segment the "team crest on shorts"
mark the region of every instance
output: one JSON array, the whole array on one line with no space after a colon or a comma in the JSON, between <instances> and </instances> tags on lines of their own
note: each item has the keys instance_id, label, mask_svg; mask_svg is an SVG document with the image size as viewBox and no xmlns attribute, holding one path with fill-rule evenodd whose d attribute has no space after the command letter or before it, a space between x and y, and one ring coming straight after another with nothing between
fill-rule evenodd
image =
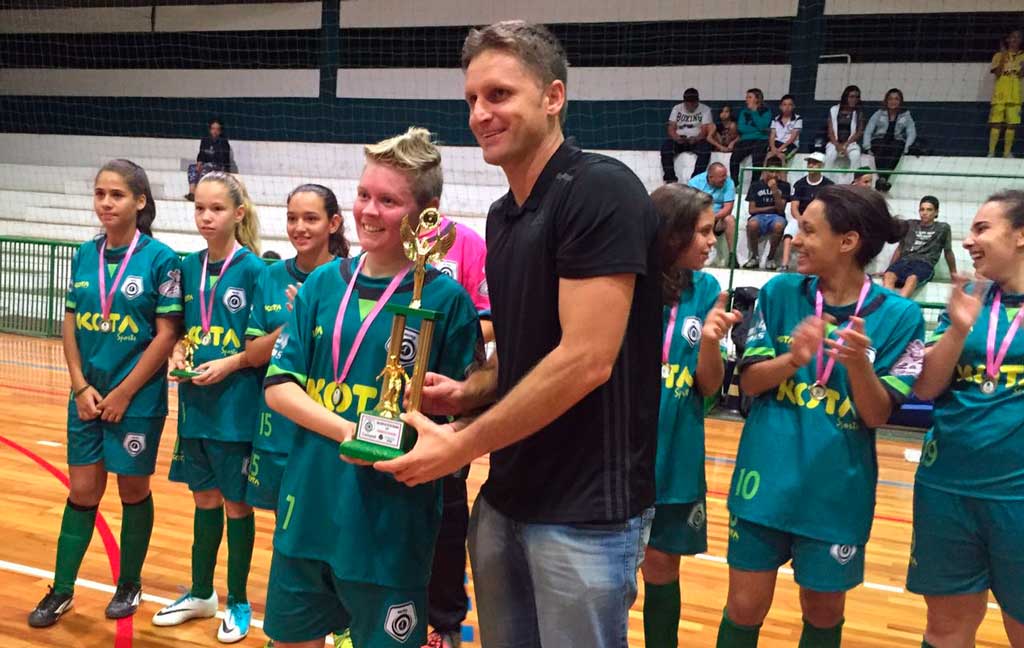
<instances>
[{"instance_id":1,"label":"team crest on shorts","mask_svg":"<svg viewBox=\"0 0 1024 648\"><path fill-rule=\"evenodd\" d=\"M143 280L141 276L131 275L125 278L121 286L120 291L127 299L132 300L142 294L143 290Z\"/></svg>"},{"instance_id":2,"label":"team crest on shorts","mask_svg":"<svg viewBox=\"0 0 1024 648\"><path fill-rule=\"evenodd\" d=\"M168 271L166 280L161 283L158 288L158 293L167 298L180 298L182 294L181 291L181 271L176 269Z\"/></svg>"},{"instance_id":3,"label":"team crest on shorts","mask_svg":"<svg viewBox=\"0 0 1024 648\"><path fill-rule=\"evenodd\" d=\"M388 609L384 625L384 629L387 634L400 643L404 643L411 635L417 625L417 619L416 610L414 605L411 601L401 604L392 606Z\"/></svg>"},{"instance_id":4,"label":"team crest on shorts","mask_svg":"<svg viewBox=\"0 0 1024 648\"><path fill-rule=\"evenodd\" d=\"M684 320L682 328L682 335L687 341L691 347L695 347L700 342L702 335L702 323L700 319L693 316L689 316Z\"/></svg>"},{"instance_id":5,"label":"team crest on shorts","mask_svg":"<svg viewBox=\"0 0 1024 648\"><path fill-rule=\"evenodd\" d=\"M847 545L833 544L830 549L830 555L841 565L846 565L854 558L857 552L857 545Z\"/></svg>"},{"instance_id":6,"label":"team crest on shorts","mask_svg":"<svg viewBox=\"0 0 1024 648\"><path fill-rule=\"evenodd\" d=\"M223 304L231 313L237 313L247 306L247 302L246 293L244 289L233 287L226 290L223 297Z\"/></svg>"},{"instance_id":7,"label":"team crest on shorts","mask_svg":"<svg viewBox=\"0 0 1024 648\"><path fill-rule=\"evenodd\" d=\"M704 528L706 524L706 511L704 502L701 502L694 506L689 515L687 522L690 527L698 531Z\"/></svg>"},{"instance_id":8,"label":"team crest on shorts","mask_svg":"<svg viewBox=\"0 0 1024 648\"><path fill-rule=\"evenodd\" d=\"M419 331L411 328L406 328L400 349L399 358L400 364L404 367L409 368L413 366L417 355L419 343ZM384 348L389 348L391 340L389 336Z\"/></svg>"},{"instance_id":9,"label":"team crest on shorts","mask_svg":"<svg viewBox=\"0 0 1024 648\"><path fill-rule=\"evenodd\" d=\"M123 447L127 454L132 457L137 457L145 451L146 447L146 438L144 434L131 433L125 435L123 442Z\"/></svg>"}]
</instances>

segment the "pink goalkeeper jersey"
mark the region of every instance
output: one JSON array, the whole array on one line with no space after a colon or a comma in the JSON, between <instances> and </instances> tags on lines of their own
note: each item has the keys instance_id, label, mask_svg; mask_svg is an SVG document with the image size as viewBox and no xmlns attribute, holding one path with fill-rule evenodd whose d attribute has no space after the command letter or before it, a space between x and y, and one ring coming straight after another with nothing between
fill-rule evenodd
<instances>
[{"instance_id":1,"label":"pink goalkeeper jersey","mask_svg":"<svg viewBox=\"0 0 1024 648\"><path fill-rule=\"evenodd\" d=\"M455 280L467 290L480 315L489 317L491 308L489 299L485 269L486 259L486 245L484 239L470 227L442 218L440 228L454 227L456 232L456 241L444 259L434 266Z\"/></svg>"}]
</instances>

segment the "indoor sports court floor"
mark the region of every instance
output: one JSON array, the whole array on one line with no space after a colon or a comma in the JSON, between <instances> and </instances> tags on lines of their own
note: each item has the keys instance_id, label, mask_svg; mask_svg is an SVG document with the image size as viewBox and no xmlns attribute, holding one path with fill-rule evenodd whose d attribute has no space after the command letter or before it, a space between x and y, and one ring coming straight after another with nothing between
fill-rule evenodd
<instances>
[{"instance_id":1,"label":"indoor sports court floor","mask_svg":"<svg viewBox=\"0 0 1024 648\"><path fill-rule=\"evenodd\" d=\"M186 487L166 481L175 432L176 400L174 393L154 481L156 526L143 577L146 599L135 618L115 623L102 617L111 592L118 554L120 507L113 478L100 509L99 527L81 570L74 609L53 629L29 630L25 618L51 582L56 539L66 495L65 422L68 382L59 341L0 335L0 526L0 633L4 648L47 646L98 647L215 646L216 625L213 620L191 622L181 627L158 630L149 623L151 615L188 585L193 503ZM888 440L879 442L880 481L875 524L867 553L867 583L849 595L843 645L848 648L875 646L919 647L926 614L923 600L903 590L910 536L913 466L903 460L903 450L917 444ZM725 504L739 433L738 423L712 420L708 422L709 554L683 561L682 575L684 620L680 624L680 646L713 647L727 587L726 547L727 513ZM801 624L796 589L788 572L780 576L774 607L761 633L761 647L796 646ZM257 540L249 591L256 619L262 619L274 516L261 511L257 516ZM992 602L976 644L985 647L1006 646L999 610ZM642 647L642 591L630 617L630 646ZM487 472L486 458L475 464L470 479L470 498L474 497ZM265 638L257 626L242 646L261 646ZM222 546L216 582L223 591L226 551ZM475 613L471 611L466 624L476 626Z\"/></svg>"}]
</instances>

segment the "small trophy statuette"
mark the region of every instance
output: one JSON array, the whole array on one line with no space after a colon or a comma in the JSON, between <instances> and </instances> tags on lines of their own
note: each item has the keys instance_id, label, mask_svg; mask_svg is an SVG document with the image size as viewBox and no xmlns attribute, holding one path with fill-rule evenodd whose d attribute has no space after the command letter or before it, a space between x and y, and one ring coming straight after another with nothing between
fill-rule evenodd
<instances>
[{"instance_id":1,"label":"small trophy statuette","mask_svg":"<svg viewBox=\"0 0 1024 648\"><path fill-rule=\"evenodd\" d=\"M440 213L432 207L421 212L416 228L410 227L408 215L402 219L401 232L405 254L413 264L414 281L412 298L408 307L389 304L384 309L394 314L386 364L377 379L382 379L381 395L373 411L360 413L354 439L340 444L339 453L345 456L370 462L392 459L407 453L416 442L417 434L415 429L404 424L400 419L403 388L408 384L410 409L419 410L435 325L444 318L444 313L422 308L422 294L427 263L437 263L450 250L455 240L455 230L453 226L445 232L440 231ZM415 317L421 320L419 343L411 377L407 374L400 361L401 351L408 317Z\"/></svg>"},{"instance_id":2,"label":"small trophy statuette","mask_svg":"<svg viewBox=\"0 0 1024 648\"><path fill-rule=\"evenodd\" d=\"M195 369L195 364L194 355L198 345L193 339L186 335L181 342L184 353L184 357L185 369L175 369L170 372L170 376L185 380L189 380L202 374L202 372Z\"/></svg>"}]
</instances>

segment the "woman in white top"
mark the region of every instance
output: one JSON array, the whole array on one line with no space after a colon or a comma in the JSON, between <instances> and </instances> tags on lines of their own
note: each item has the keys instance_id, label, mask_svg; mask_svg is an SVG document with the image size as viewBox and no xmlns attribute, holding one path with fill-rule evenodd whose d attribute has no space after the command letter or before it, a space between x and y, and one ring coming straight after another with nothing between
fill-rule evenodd
<instances>
[{"instance_id":1,"label":"woman in white top","mask_svg":"<svg viewBox=\"0 0 1024 648\"><path fill-rule=\"evenodd\" d=\"M857 169L860 165L861 148L859 143L864 132L865 122L861 105L861 92L858 86L850 85L844 89L839 103L831 107L827 121L828 141L825 151L826 160L825 165L826 169L833 169L838 158L847 158L849 169ZM833 174L832 180L840 184L849 183L849 178L838 178Z\"/></svg>"}]
</instances>

